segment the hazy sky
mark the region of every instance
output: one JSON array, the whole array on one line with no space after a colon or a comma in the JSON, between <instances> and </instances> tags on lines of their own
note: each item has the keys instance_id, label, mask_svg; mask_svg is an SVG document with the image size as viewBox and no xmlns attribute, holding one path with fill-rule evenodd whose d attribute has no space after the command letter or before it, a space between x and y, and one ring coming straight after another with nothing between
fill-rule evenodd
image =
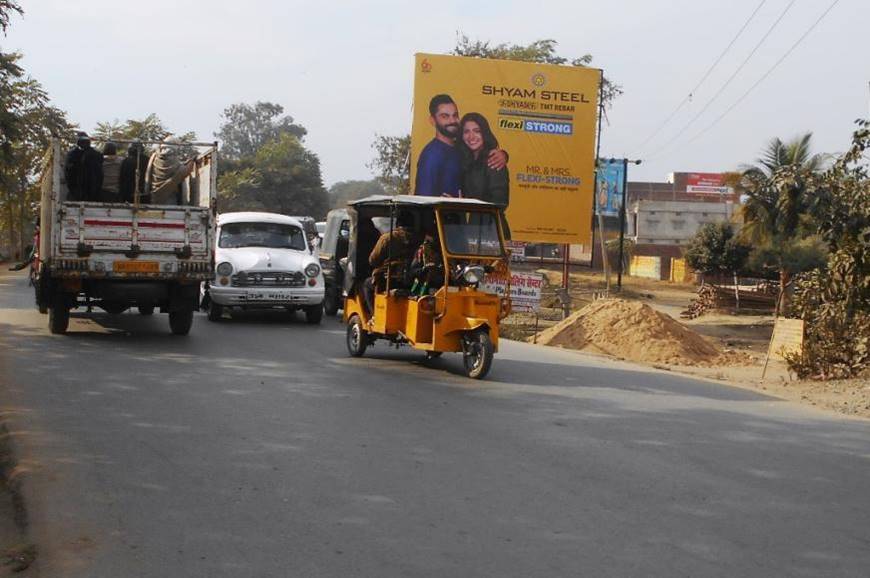
<instances>
[{"instance_id":1,"label":"hazy sky","mask_svg":"<svg viewBox=\"0 0 870 578\"><path fill-rule=\"evenodd\" d=\"M414 52L443 53L453 48L458 30L474 38L521 43L549 37L558 41L560 54L571 58L587 53L626 92L613 106L603 133L602 155L636 155L645 161L631 173L632 180L662 180L672 171L721 171L752 160L770 137L813 131L817 151L839 151L847 147L854 119L870 115L870 52L866 45L870 8L868 0L841 0L815 30L751 95L717 126L692 143L688 141L717 118L777 61L832 2L828 0L797 0L756 54L704 114L667 150L653 155L696 114L747 56L791 0L767 0L749 27L692 100L644 150L635 150L689 92L759 4L761 0L651 2L638 0L537 2L522 1L432 2L388 1L330 2L187 0L22 0L26 18L14 18L7 37L0 40L3 51L23 51L25 68L47 88L55 103L88 131L99 120L140 118L154 111L174 131L194 130L202 140L211 140L224 107L234 102L275 101L309 130L307 145L320 156L326 185L341 180L370 178L371 143L375 133L402 134L410 129Z\"/></svg>"}]
</instances>

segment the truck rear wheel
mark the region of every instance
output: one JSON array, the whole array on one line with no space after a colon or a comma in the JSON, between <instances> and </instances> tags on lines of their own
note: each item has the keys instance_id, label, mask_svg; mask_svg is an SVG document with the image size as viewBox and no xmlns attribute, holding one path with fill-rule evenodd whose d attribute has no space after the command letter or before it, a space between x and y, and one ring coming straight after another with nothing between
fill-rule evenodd
<instances>
[{"instance_id":1,"label":"truck rear wheel","mask_svg":"<svg viewBox=\"0 0 870 578\"><path fill-rule=\"evenodd\" d=\"M52 304L49 310L49 329L52 334L63 334L67 332L69 324L70 310L65 297L63 293L58 292L54 297Z\"/></svg>"},{"instance_id":2,"label":"truck rear wheel","mask_svg":"<svg viewBox=\"0 0 870 578\"><path fill-rule=\"evenodd\" d=\"M170 311L169 318L170 328L173 335L187 335L192 327L194 312L192 309L182 309L184 310Z\"/></svg>"}]
</instances>

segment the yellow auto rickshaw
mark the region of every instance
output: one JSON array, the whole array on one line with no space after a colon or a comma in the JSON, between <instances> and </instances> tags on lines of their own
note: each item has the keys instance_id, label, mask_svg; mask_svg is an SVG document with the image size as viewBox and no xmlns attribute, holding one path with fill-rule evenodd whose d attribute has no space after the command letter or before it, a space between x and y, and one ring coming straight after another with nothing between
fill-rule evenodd
<instances>
[{"instance_id":1,"label":"yellow auto rickshaw","mask_svg":"<svg viewBox=\"0 0 870 578\"><path fill-rule=\"evenodd\" d=\"M378 339L398 345L407 345L425 352L428 358L435 358L446 352L462 352L466 376L482 379L490 369L494 353L498 350L499 323L509 312L510 300L482 288L485 277L502 279L502 288L510 281L509 256L504 248L503 217L498 206L473 199L375 195L350 203L350 238L344 278L344 319L347 325L347 345L350 355L359 357ZM410 238L418 249L409 253L402 244L377 242L385 235L392 239L403 228L402 242ZM376 245L389 253L373 275L370 260ZM421 267L420 258L425 242L431 261ZM509 286L504 295L509 296Z\"/></svg>"}]
</instances>

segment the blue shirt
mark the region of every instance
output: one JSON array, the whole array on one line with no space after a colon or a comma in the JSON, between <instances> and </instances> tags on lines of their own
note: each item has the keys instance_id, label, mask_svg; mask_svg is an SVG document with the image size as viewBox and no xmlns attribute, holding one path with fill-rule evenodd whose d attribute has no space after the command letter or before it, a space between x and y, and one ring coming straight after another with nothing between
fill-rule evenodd
<instances>
[{"instance_id":1,"label":"blue shirt","mask_svg":"<svg viewBox=\"0 0 870 578\"><path fill-rule=\"evenodd\" d=\"M441 196L445 193L450 196L460 197L461 156L457 147L446 144L436 138L429 142L424 148L418 160L415 188L415 195L432 196Z\"/></svg>"}]
</instances>

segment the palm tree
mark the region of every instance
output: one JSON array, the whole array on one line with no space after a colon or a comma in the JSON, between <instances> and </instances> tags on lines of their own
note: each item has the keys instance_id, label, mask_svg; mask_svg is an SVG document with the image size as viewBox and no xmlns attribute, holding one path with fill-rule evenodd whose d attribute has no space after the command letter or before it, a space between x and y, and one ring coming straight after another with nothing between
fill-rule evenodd
<instances>
[{"instance_id":1,"label":"palm tree","mask_svg":"<svg viewBox=\"0 0 870 578\"><path fill-rule=\"evenodd\" d=\"M807 175L822 169L826 159L825 155L811 153L812 133L807 133L785 143L778 138L772 139L755 164L743 167L738 187L744 198L742 210L745 225L741 235L756 247L767 247L774 256L780 277L780 294L777 304L777 314L787 305L788 289L795 271L794 263L789 262L789 255L795 254L792 246L807 235L808 210L816 192L807 188Z\"/></svg>"}]
</instances>

